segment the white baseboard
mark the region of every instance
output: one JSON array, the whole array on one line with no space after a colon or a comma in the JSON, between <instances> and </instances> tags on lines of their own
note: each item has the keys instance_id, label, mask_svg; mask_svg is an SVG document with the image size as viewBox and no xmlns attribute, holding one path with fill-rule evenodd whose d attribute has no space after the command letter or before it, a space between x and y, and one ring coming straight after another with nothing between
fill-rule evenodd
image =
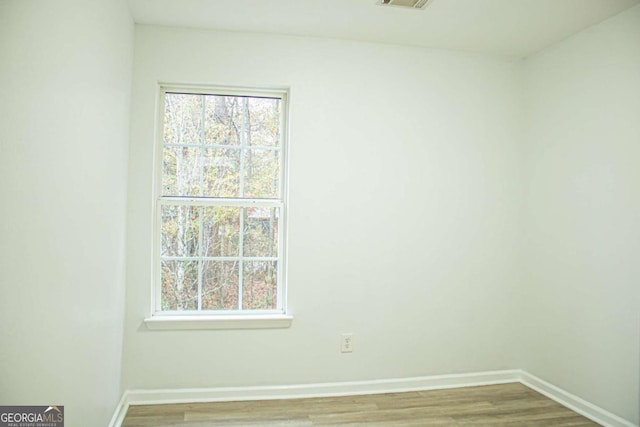
<instances>
[{"instance_id":1,"label":"white baseboard","mask_svg":"<svg viewBox=\"0 0 640 427\"><path fill-rule=\"evenodd\" d=\"M129 407L128 398L128 391L125 391L119 402L113 415L107 427L121 427L124 420Z\"/></svg>"},{"instance_id":2,"label":"white baseboard","mask_svg":"<svg viewBox=\"0 0 640 427\"><path fill-rule=\"evenodd\" d=\"M129 405L236 401L284 399L293 398L304 398L372 394L449 388L517 382L519 371L503 371L407 378L364 381L275 386L237 387L181 389L147 390L129 390L128 395Z\"/></svg>"},{"instance_id":3,"label":"white baseboard","mask_svg":"<svg viewBox=\"0 0 640 427\"><path fill-rule=\"evenodd\" d=\"M474 373L363 381L275 386L203 388L142 390L126 390L108 427L120 427L130 405L146 405L180 403L214 402L303 398L372 394L432 390L520 382L525 385L592 420L606 427L638 427L634 424L521 370L505 370Z\"/></svg>"},{"instance_id":4,"label":"white baseboard","mask_svg":"<svg viewBox=\"0 0 640 427\"><path fill-rule=\"evenodd\" d=\"M521 371L521 375L520 382L526 386L544 395L549 398L605 427L638 427L638 426L608 411L543 380L535 376L524 371Z\"/></svg>"}]
</instances>

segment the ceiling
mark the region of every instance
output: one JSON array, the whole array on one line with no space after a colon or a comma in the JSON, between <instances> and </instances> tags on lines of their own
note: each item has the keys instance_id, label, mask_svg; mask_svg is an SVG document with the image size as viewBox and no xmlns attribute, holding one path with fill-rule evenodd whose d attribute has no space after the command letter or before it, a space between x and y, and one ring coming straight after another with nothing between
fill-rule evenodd
<instances>
[{"instance_id":1,"label":"ceiling","mask_svg":"<svg viewBox=\"0 0 640 427\"><path fill-rule=\"evenodd\" d=\"M498 55L525 57L639 3L640 0L434 0L424 11L376 5L376 0L128 0L135 21L139 23L222 30L324 37L480 52Z\"/></svg>"}]
</instances>

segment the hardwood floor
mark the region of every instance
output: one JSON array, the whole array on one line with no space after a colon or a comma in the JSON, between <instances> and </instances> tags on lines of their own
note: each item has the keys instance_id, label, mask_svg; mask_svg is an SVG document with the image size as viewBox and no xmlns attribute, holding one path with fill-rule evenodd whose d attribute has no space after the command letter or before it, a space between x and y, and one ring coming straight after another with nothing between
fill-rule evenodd
<instances>
[{"instance_id":1,"label":"hardwood floor","mask_svg":"<svg viewBox=\"0 0 640 427\"><path fill-rule=\"evenodd\" d=\"M269 427L318 426L388 426L392 427L421 426L599 426L589 420L519 383L509 384L416 392L340 397L237 402L131 406L122 427L220 427L224 426L245 427L265 426Z\"/></svg>"}]
</instances>

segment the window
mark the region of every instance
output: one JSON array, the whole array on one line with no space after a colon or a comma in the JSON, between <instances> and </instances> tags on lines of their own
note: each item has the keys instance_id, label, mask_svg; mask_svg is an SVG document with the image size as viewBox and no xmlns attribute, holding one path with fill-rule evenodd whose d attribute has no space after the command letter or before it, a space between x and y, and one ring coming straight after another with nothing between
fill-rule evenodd
<instances>
[{"instance_id":1,"label":"window","mask_svg":"<svg viewBox=\"0 0 640 427\"><path fill-rule=\"evenodd\" d=\"M154 311L156 315L268 315L285 313L284 268L286 196L286 91L202 90L180 87L161 87L159 146L156 162L155 290L154 295Z\"/></svg>"}]
</instances>

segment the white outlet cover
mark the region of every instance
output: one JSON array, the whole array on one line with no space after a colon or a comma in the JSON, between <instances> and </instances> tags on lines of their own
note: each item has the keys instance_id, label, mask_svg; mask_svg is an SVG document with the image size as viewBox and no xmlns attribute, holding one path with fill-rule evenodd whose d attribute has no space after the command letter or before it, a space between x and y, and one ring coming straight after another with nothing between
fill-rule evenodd
<instances>
[{"instance_id":1,"label":"white outlet cover","mask_svg":"<svg viewBox=\"0 0 640 427\"><path fill-rule=\"evenodd\" d=\"M344 353L349 353L353 352L353 334L351 333L343 333L341 339L341 352Z\"/></svg>"}]
</instances>

